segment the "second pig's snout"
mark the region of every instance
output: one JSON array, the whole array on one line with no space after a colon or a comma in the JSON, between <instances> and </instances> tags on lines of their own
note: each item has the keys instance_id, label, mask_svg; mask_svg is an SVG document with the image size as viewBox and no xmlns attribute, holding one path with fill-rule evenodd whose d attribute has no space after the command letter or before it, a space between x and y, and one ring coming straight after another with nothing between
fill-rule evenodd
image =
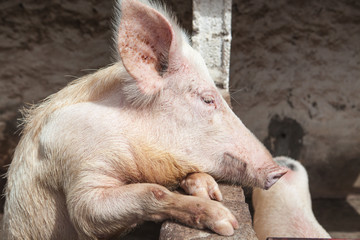
<instances>
[{"instance_id":1,"label":"second pig's snout","mask_svg":"<svg viewBox=\"0 0 360 240\"><path fill-rule=\"evenodd\" d=\"M281 167L280 170L273 172L269 173L267 177L265 182L264 189L267 190L279 180L282 176L286 174L288 170L285 168Z\"/></svg>"}]
</instances>

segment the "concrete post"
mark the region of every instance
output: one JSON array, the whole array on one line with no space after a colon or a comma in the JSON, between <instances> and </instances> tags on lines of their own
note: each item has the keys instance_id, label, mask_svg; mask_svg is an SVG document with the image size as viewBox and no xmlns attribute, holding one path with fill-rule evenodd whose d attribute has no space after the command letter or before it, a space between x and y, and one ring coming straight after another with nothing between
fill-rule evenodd
<instances>
[{"instance_id":1,"label":"concrete post","mask_svg":"<svg viewBox=\"0 0 360 240\"><path fill-rule=\"evenodd\" d=\"M193 47L200 52L203 57L216 84L220 88L229 91L229 76L230 58L231 36L231 12L232 0L193 0L193 38L192 36Z\"/></svg>"}]
</instances>

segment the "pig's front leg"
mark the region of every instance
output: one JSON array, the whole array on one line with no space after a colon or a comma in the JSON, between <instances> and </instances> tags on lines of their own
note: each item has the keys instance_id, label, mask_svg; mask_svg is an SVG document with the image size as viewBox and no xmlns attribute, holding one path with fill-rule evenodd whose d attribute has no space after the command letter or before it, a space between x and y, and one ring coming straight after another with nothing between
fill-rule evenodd
<instances>
[{"instance_id":1,"label":"pig's front leg","mask_svg":"<svg viewBox=\"0 0 360 240\"><path fill-rule=\"evenodd\" d=\"M208 174L204 173L191 173L193 174L189 174L186 178L182 180L180 186L184 191L190 195L196 196L209 199L213 199L218 201L222 201L222 195L219 188L217 183L213 177Z\"/></svg>"},{"instance_id":2,"label":"pig's front leg","mask_svg":"<svg viewBox=\"0 0 360 240\"><path fill-rule=\"evenodd\" d=\"M84 185L80 188L74 189L69 194L67 204L71 218L79 234L81 239L106 238L116 234L123 233L131 227L144 220L149 221L162 221L168 219L173 219L190 226L201 229L208 228L221 235L232 235L238 226L238 222L228 209L218 202L193 196L189 196L171 192L164 187L156 184L133 184L118 186L109 186L110 181L105 181L106 186L102 187L91 187L84 190Z\"/></svg>"}]
</instances>

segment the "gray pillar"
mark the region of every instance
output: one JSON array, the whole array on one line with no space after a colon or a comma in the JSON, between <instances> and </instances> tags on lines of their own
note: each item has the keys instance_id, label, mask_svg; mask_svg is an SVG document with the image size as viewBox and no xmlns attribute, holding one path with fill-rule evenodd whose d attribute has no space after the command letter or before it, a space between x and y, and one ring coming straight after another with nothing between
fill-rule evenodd
<instances>
[{"instance_id":1,"label":"gray pillar","mask_svg":"<svg viewBox=\"0 0 360 240\"><path fill-rule=\"evenodd\" d=\"M218 87L227 91L229 90L229 76L230 58L231 36L231 12L232 0L193 0L193 35L192 39L194 48L200 52L204 59L215 82Z\"/></svg>"}]
</instances>

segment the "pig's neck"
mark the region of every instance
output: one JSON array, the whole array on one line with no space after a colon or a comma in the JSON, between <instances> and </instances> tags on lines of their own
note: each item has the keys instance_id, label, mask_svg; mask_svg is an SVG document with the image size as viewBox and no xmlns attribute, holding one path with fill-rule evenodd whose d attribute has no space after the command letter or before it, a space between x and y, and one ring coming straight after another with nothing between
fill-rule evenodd
<instances>
[{"instance_id":1,"label":"pig's neck","mask_svg":"<svg viewBox=\"0 0 360 240\"><path fill-rule=\"evenodd\" d=\"M199 171L198 168L186 159L181 156L175 154L168 150L153 144L139 140L135 144L131 144L131 154L133 158L132 161L132 166L136 171L127 171L127 174L132 173L130 177L130 182L141 182L156 183L171 188L177 187L180 181L186 177L190 173Z\"/></svg>"},{"instance_id":2,"label":"pig's neck","mask_svg":"<svg viewBox=\"0 0 360 240\"><path fill-rule=\"evenodd\" d=\"M48 117L57 110L70 105L83 102L88 102L97 101L101 99L110 91L123 82L124 78L128 77L128 74L125 70L121 62L119 62L106 68L101 69L92 74L87 75L75 80L70 84L58 92L50 96L38 105L26 110L23 121L25 126L23 132L24 135L28 133L31 134L34 139L37 138L40 131L43 126L47 121Z\"/></svg>"},{"instance_id":3,"label":"pig's neck","mask_svg":"<svg viewBox=\"0 0 360 240\"><path fill-rule=\"evenodd\" d=\"M126 170L128 179L124 179L125 182L146 182L157 183L169 187L174 187L189 173L202 171L201 167L196 161L197 157L192 154L188 141L189 134L185 132L179 133L178 128L174 122L161 115L158 110L149 108L143 108L137 109L136 107L127 105L120 88L114 90L105 98L98 102L98 104L112 111L118 112L114 114L119 124L118 130L127 139L129 146L130 154L133 158L126 161L130 164Z\"/></svg>"},{"instance_id":4,"label":"pig's neck","mask_svg":"<svg viewBox=\"0 0 360 240\"><path fill-rule=\"evenodd\" d=\"M141 140L146 147L153 146L157 146L154 148L160 149L167 152L178 160L186 165L190 164L199 171L205 171L204 167L199 160L207 157L203 155L199 156L196 148L201 148L202 146L192 144L194 141L194 135L191 131L191 127L189 131L183 128L180 129L176 122L166 116L154 111L143 109L145 110L129 110L130 120L129 118L129 123L132 129L136 129L136 131L131 130L127 133L135 138Z\"/></svg>"}]
</instances>

